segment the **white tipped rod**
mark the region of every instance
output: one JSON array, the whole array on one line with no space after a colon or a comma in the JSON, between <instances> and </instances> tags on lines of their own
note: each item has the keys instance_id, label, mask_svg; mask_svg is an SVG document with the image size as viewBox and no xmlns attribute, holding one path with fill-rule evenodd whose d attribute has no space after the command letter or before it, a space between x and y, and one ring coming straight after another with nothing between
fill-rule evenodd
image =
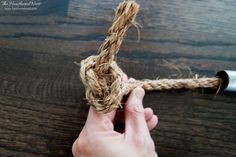
<instances>
[{"instance_id":1,"label":"white tipped rod","mask_svg":"<svg viewBox=\"0 0 236 157\"><path fill-rule=\"evenodd\" d=\"M223 81L223 83L221 89L226 91L235 92L236 92L236 71L228 70L224 70L226 71L220 71L215 75L218 77L222 79Z\"/></svg>"}]
</instances>

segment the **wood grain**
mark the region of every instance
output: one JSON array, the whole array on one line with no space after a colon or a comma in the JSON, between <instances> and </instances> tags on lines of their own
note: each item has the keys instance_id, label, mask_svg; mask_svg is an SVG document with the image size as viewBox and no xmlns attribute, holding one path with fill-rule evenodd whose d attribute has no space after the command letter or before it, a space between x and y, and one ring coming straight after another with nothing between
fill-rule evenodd
<instances>
[{"instance_id":1,"label":"wood grain","mask_svg":"<svg viewBox=\"0 0 236 157\"><path fill-rule=\"evenodd\" d=\"M111 24L115 7L121 1L103 0L98 2L94 0L71 0L68 5L67 17L50 13L50 9L46 8L44 16L24 16L4 15L0 16L0 147L0 156L7 157L16 157L31 156L36 157L71 156L71 146L85 123L88 107L84 98L84 89L79 77L79 68L74 62L79 62L86 57L97 52L99 46L105 38L106 30ZM139 79L143 79L193 77L196 73L202 76L214 76L218 70L227 69L236 70L236 1L206 0L202 1L194 0L187 1L181 0L137 0L141 5L141 10L136 20L142 25L140 42L137 42L137 30L133 27L128 33L117 59L118 63L129 76ZM151 133L160 157L236 157L236 93L221 93L215 97L215 91L198 89L194 91L147 92L144 102L145 106L152 107L159 117L159 126Z\"/></svg>"}]
</instances>

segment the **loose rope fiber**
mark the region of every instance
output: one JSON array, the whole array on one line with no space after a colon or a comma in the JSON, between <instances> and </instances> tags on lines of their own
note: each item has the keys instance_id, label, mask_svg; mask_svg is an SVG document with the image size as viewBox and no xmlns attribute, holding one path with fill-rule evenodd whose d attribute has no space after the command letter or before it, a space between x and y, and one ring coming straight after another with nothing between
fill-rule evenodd
<instances>
[{"instance_id":1,"label":"loose rope fiber","mask_svg":"<svg viewBox=\"0 0 236 157\"><path fill-rule=\"evenodd\" d=\"M120 3L116 11L112 26L109 28L107 36L104 42L100 47L98 51L98 55L89 57L84 60L82 60L81 65L80 74L81 78L86 90L86 99L88 100L89 104L94 106L98 112L107 113L119 107L122 97L137 87L141 87L146 90L160 90L180 89L184 88L188 89L205 88L217 88L221 84L221 80L218 78L210 78L188 79L173 79L151 80L140 80L124 83L122 79L124 72L122 71L114 60L115 55L118 53L124 37L129 27L133 25L137 25L135 19L139 9L139 5L133 0L126 0Z\"/></svg>"}]
</instances>

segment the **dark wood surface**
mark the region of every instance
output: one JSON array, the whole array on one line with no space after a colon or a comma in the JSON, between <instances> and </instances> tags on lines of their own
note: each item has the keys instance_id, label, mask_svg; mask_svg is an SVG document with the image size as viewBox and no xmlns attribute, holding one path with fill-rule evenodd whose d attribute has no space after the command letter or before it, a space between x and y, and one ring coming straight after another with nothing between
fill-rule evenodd
<instances>
[{"instance_id":1,"label":"dark wood surface","mask_svg":"<svg viewBox=\"0 0 236 157\"><path fill-rule=\"evenodd\" d=\"M103 0L99 1L91 0L71 0L68 6L67 16L51 13L50 7L45 9L45 15L27 15L21 16L1 14L0 19L0 157L65 157L71 156L71 146L81 130L86 119L88 107L84 98L84 89L79 77L79 67L73 62L79 62L86 57L96 53L99 46L105 38L106 30L111 24L115 7L121 1ZM225 1L195 0L138 0L142 7L136 20L142 25L140 42L137 42L137 31L134 27L129 30L117 59L118 63L129 76L139 79L146 78L172 78L193 77L196 73L202 76L214 76L218 70L227 69L236 70L236 0ZM155 113L159 115L159 125L152 133L160 157L236 157L236 93L221 93L215 97L215 91L198 89L194 91L183 90L163 92L148 92L145 97L144 106L153 108Z\"/></svg>"}]
</instances>

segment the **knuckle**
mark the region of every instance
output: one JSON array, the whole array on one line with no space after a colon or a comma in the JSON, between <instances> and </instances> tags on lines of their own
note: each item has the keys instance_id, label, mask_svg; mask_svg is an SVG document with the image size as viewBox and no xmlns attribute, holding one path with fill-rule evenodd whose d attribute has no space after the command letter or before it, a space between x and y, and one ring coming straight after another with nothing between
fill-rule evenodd
<instances>
[{"instance_id":1,"label":"knuckle","mask_svg":"<svg viewBox=\"0 0 236 157\"><path fill-rule=\"evenodd\" d=\"M138 108L140 107L137 107L130 109L129 114L130 115L134 117L135 119L140 117L144 117L144 112L140 109ZM138 111L137 112L137 110L138 110Z\"/></svg>"},{"instance_id":2,"label":"knuckle","mask_svg":"<svg viewBox=\"0 0 236 157\"><path fill-rule=\"evenodd\" d=\"M73 144L72 149L72 153L74 157L78 156L79 152L79 150L77 146L77 139Z\"/></svg>"},{"instance_id":3,"label":"knuckle","mask_svg":"<svg viewBox=\"0 0 236 157\"><path fill-rule=\"evenodd\" d=\"M113 124L111 120L107 118L104 118L102 121L102 125L103 125L105 129L112 130L114 128Z\"/></svg>"},{"instance_id":4,"label":"knuckle","mask_svg":"<svg viewBox=\"0 0 236 157\"><path fill-rule=\"evenodd\" d=\"M144 110L142 102L139 101L135 99L132 101L131 100L127 106L127 109L130 114L138 114L136 115L143 116L144 114Z\"/></svg>"},{"instance_id":5,"label":"knuckle","mask_svg":"<svg viewBox=\"0 0 236 157\"><path fill-rule=\"evenodd\" d=\"M83 138L80 137L78 138L77 139L73 144L72 149L72 153L74 157L78 157L76 156L83 154L88 151L89 151L88 149L88 145L87 140L86 140Z\"/></svg>"},{"instance_id":6,"label":"knuckle","mask_svg":"<svg viewBox=\"0 0 236 157\"><path fill-rule=\"evenodd\" d=\"M74 157L76 157L77 152L76 149L75 144L73 144L72 149L72 153Z\"/></svg>"}]
</instances>

